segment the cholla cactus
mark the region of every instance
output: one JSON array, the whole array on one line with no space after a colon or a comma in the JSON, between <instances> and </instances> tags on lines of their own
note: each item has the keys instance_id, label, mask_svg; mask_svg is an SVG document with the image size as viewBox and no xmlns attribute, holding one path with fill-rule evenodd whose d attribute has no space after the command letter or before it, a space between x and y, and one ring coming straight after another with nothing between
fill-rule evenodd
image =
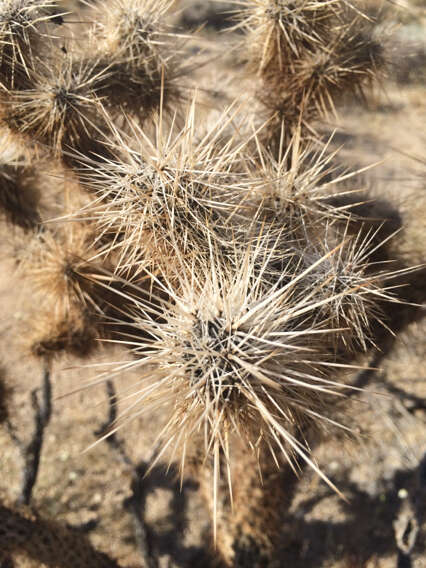
<instances>
[{"instance_id":1,"label":"cholla cactus","mask_svg":"<svg viewBox=\"0 0 426 568\"><path fill-rule=\"evenodd\" d=\"M286 124L287 135L293 136L295 129L301 124L306 135L316 136L315 123L320 118L324 119L336 114L336 106L345 96L363 98L364 89L370 85L384 65L383 49L377 38L375 22L345 0L302 0L295 2L284 0L248 0L243 3L239 26L247 31L246 39L248 71L256 73L260 80L256 95L273 120L269 129L269 140L279 138L282 121Z\"/></svg>"},{"instance_id":2,"label":"cholla cactus","mask_svg":"<svg viewBox=\"0 0 426 568\"><path fill-rule=\"evenodd\" d=\"M100 35L104 37L105 51L112 54L117 53L132 64L142 61L157 54L161 55L161 49L167 42L167 35L169 31L165 23L165 16L173 4L173 0L145 0L141 1L131 0L114 0L110 5L108 10L99 14L100 20Z\"/></svg>"},{"instance_id":3,"label":"cholla cactus","mask_svg":"<svg viewBox=\"0 0 426 568\"><path fill-rule=\"evenodd\" d=\"M157 309L153 309L150 302L135 300L132 325L147 334L148 339L129 343L140 363L155 379L135 390L132 410L139 412L150 406L170 410L163 432L166 441L164 448L174 446L173 456L179 447L182 469L185 462L185 450L198 435L202 436L207 459L212 456L214 463L216 493L219 472L227 468L232 457L231 437L236 436L246 441L247 447L255 451L259 443L266 443L273 457L280 453L292 464L292 454L298 454L326 479L309 457L308 450L297 438L297 433L310 418L328 420L326 415L322 416L323 407L349 386L334 381L335 362L331 351L332 337L341 330L329 326L328 318L316 318L318 308L334 301L338 295L331 294L319 301L312 290L308 295L299 283L326 258L322 258L298 274L284 271L274 285L267 285L256 269L264 247L258 250L249 250L239 261L236 270L222 265L212 252L211 264L205 267L204 274L195 272L186 276L187 268L182 260L179 291L163 276L164 284L159 281L170 300L160 303L166 321L156 321Z\"/></svg>"},{"instance_id":4,"label":"cholla cactus","mask_svg":"<svg viewBox=\"0 0 426 568\"><path fill-rule=\"evenodd\" d=\"M19 21L23 20L22 33L14 32L20 43L14 48L12 76L1 97L4 119L17 133L25 134L52 149L57 156L73 167L75 163L69 158L70 149L96 158L107 153L104 142L111 113L116 116L123 111L136 116L144 123L161 104L163 110L180 98L176 78L186 73L175 45L173 51L167 41L158 41L159 36L169 39L161 22L170 2L165 2L155 9L151 2L138 6L133 2L121 2L109 12L105 27L95 29L91 54L75 50L65 57L61 48L60 37L53 37L44 43L36 25L40 21L60 18L56 15L45 16L53 5L37 2L11 3L11 9ZM27 31L36 32L40 47L33 42ZM13 79L18 73L26 78L19 83ZM18 26L13 23L13 31Z\"/></svg>"},{"instance_id":5,"label":"cholla cactus","mask_svg":"<svg viewBox=\"0 0 426 568\"><path fill-rule=\"evenodd\" d=\"M344 1L338 0L303 0L296 2L290 2L286 0L248 0L242 3L243 8L240 15L242 22L237 26L245 29L248 33L246 42L249 52L249 64L253 71L264 76L281 73L287 73L295 58L299 59L304 53L315 51L318 47L322 47L329 39L334 18L341 12Z\"/></svg>"},{"instance_id":6,"label":"cholla cactus","mask_svg":"<svg viewBox=\"0 0 426 568\"><path fill-rule=\"evenodd\" d=\"M31 22L17 27L3 73L2 118L19 137L28 137L61 162L63 174L86 192L74 209L67 190L63 214L54 230L45 225L34 237L22 269L44 301L39 305L30 346L34 354L48 358L63 351L84 357L92 353L101 338L128 347L134 359L105 374L138 369L139 381L126 396L128 406L122 421L158 409L165 420L158 434L161 448L156 459L178 460L182 477L193 446L200 448L202 467L211 473L215 532L222 485L227 485L230 504L233 500L234 448L242 446L259 468L286 467L296 473L301 462L308 465L334 490L339 491L312 458L306 431L351 427L335 415L335 407L353 387L344 372L356 367L356 357L374 345L373 321L386 325L381 303L394 300L392 279L398 274L377 261L379 228L366 230L345 198L350 191L343 185L351 174L337 174L327 143L319 151L308 143L317 121L328 116L345 96L358 96L370 84L383 59L371 22L344 0L244 0L241 14L248 69L264 107L272 111L266 124L246 137L243 122L256 123L257 116L230 108L202 132L195 96L185 115L180 107L182 88L177 79L191 70L179 48L174 52L167 20L172 1L114 0L91 31L93 53L68 41L65 51L39 30L39 24L55 20L47 3L8 2ZM3 208L23 226L36 223L21 204L27 172L6 161L0 175ZM55 46L46 62L39 55L39 42Z\"/></svg>"},{"instance_id":7,"label":"cholla cactus","mask_svg":"<svg viewBox=\"0 0 426 568\"><path fill-rule=\"evenodd\" d=\"M294 459L305 461L332 487L337 490L312 460L302 437L306 427L334 426L348 428L333 419L334 401L351 388L338 369L350 367L349 362L356 352L367 349L370 333L370 319L379 317L379 301L392 298L384 283L394 275L369 270L368 255L371 248L368 238L362 242L339 236L325 220L322 233L316 229L317 246L310 239L293 241L292 233L280 235L273 223L270 230L278 237L263 234L242 253L239 248L234 249L233 262L227 262L212 244L209 259L195 263L187 260L178 248L175 253L174 279L161 270L158 276L151 275L165 297L129 298L135 307L128 309L126 323L135 331L123 335L122 342L128 343L136 358L133 368L141 367L141 385L128 397L130 417L152 409L160 409L166 421L160 437L164 442L158 460L168 448L173 458L180 459L182 476L188 448L201 436L205 464L212 462L215 523L217 494L220 475L227 471L232 502L231 471L233 438L244 440L248 450L256 454L266 446L273 461L287 463L294 469ZM270 268L278 257L281 261L280 270Z\"/></svg>"},{"instance_id":8,"label":"cholla cactus","mask_svg":"<svg viewBox=\"0 0 426 568\"><path fill-rule=\"evenodd\" d=\"M64 13L59 9L59 5L55 1L43 0L5 0L2 4L0 10L0 83L3 89L16 88L14 89L28 88L31 84L28 80L28 74L35 56L40 56L44 46L44 39L53 33L49 29L49 25L62 25Z\"/></svg>"},{"instance_id":9,"label":"cholla cactus","mask_svg":"<svg viewBox=\"0 0 426 568\"><path fill-rule=\"evenodd\" d=\"M183 128L177 130L174 123L166 127L161 120L157 121L155 139L151 140L143 129L132 125L132 137L126 136L116 130L109 143L109 148L114 157L101 165L84 157L80 158L80 179L89 192L98 196L85 213L97 221L97 240L111 242L111 251L117 256L116 267L117 275L140 263L146 268L146 263L151 257L153 270L160 265L164 270L175 255L175 247L197 263L197 254L209 258L209 244L211 240L227 251L229 246L229 234L236 223L229 223L229 217L243 213L243 206L239 203L246 198L243 187L237 183L235 170L240 167L243 160L241 152L246 143L236 144L232 137L222 145L220 140L236 113L228 112L196 138L195 103L190 106Z\"/></svg>"},{"instance_id":10,"label":"cholla cactus","mask_svg":"<svg viewBox=\"0 0 426 568\"><path fill-rule=\"evenodd\" d=\"M102 301L100 292L96 285L97 279L102 279L102 274L97 267L96 259L97 255L91 244L91 233L85 225L71 224L62 231L44 231L34 236L27 249L25 257L21 261L20 269L24 274L36 295L41 299L38 318L31 318L32 328L30 335L31 350L37 355L51 356L58 352L66 351L82 356L87 356L100 344L95 340L99 333L97 326L97 319L102 313L101 305Z\"/></svg>"},{"instance_id":11,"label":"cholla cactus","mask_svg":"<svg viewBox=\"0 0 426 568\"><path fill-rule=\"evenodd\" d=\"M25 563L38 563L42 562L48 565L56 565L65 568L76 568L80 566L90 566L94 568L121 568L116 560L95 549L86 536L79 534L71 528L54 520L45 518L37 511L31 510L6 503L2 500L0 504L0 519L1 523L0 534L0 559L9 562L11 553L18 552Z\"/></svg>"},{"instance_id":12,"label":"cholla cactus","mask_svg":"<svg viewBox=\"0 0 426 568\"><path fill-rule=\"evenodd\" d=\"M98 53L103 57L104 66L109 69L109 79L104 83L103 93L105 104L109 107L125 109L126 113L136 115L141 122L146 121L159 106L161 100L162 110L176 111L176 104L181 96L177 79L187 72L187 65L183 65L181 56L182 42L165 23L166 16L174 0L145 0L141 2L136 0L114 0L106 11L102 8L101 14L94 10L100 21L95 37L102 39Z\"/></svg>"},{"instance_id":13,"label":"cholla cactus","mask_svg":"<svg viewBox=\"0 0 426 568\"><path fill-rule=\"evenodd\" d=\"M91 150L101 130L97 123L101 125L102 110L100 106L100 94L108 69L99 69L97 65L67 58L60 61L39 62L37 70L30 71L29 78L32 88L10 92L7 102L7 120L9 127L20 133L25 134L53 149L56 154L60 155L70 147L86 153Z\"/></svg>"}]
</instances>

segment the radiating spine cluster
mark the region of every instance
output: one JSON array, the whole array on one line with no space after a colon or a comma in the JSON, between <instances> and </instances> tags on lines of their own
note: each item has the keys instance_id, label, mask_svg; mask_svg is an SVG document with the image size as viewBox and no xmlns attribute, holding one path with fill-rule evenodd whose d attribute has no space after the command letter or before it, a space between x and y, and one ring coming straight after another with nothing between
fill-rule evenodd
<instances>
[{"instance_id":1,"label":"radiating spine cluster","mask_svg":"<svg viewBox=\"0 0 426 568\"><path fill-rule=\"evenodd\" d=\"M292 136L301 123L306 137L318 137L315 126L318 119L328 119L336 114L336 106L344 99L353 98L364 99L364 89L372 84L384 65L384 54L382 46L377 37L375 23L362 13L362 6L358 7L345 0L301 0L294 2L286 0L245 0L239 13L240 23L236 26L246 30L247 66L248 71L257 75L259 83L256 95L262 106L272 119L268 140L279 139L281 125L284 120L288 136Z\"/></svg>"}]
</instances>

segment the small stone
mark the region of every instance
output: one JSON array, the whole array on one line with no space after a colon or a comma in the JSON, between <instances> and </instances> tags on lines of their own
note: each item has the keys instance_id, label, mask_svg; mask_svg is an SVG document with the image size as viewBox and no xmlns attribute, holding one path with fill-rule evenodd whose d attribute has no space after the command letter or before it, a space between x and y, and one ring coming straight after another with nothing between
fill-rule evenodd
<instances>
[{"instance_id":1,"label":"small stone","mask_svg":"<svg viewBox=\"0 0 426 568\"><path fill-rule=\"evenodd\" d=\"M94 494L91 501L93 504L97 504L101 503L102 499L102 497L101 493L98 492Z\"/></svg>"},{"instance_id":2,"label":"small stone","mask_svg":"<svg viewBox=\"0 0 426 568\"><path fill-rule=\"evenodd\" d=\"M405 488L401 488L398 492L398 498L402 500L407 498L408 496L408 492Z\"/></svg>"}]
</instances>

